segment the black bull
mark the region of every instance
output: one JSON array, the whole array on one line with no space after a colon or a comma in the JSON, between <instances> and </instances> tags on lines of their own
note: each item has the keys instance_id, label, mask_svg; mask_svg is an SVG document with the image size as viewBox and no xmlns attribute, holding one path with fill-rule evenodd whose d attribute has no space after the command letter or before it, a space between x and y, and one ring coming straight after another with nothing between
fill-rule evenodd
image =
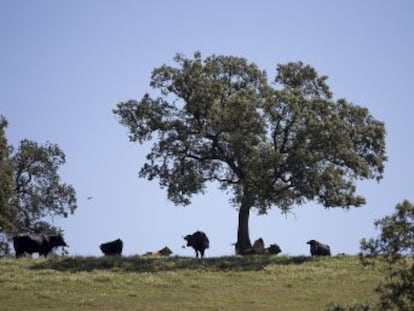
<instances>
[{"instance_id":1,"label":"black bull","mask_svg":"<svg viewBox=\"0 0 414 311\"><path fill-rule=\"evenodd\" d=\"M306 243L310 245L310 250L311 256L331 256L331 254L330 247L327 245L319 242L315 240L311 240Z\"/></svg>"},{"instance_id":2,"label":"black bull","mask_svg":"<svg viewBox=\"0 0 414 311\"><path fill-rule=\"evenodd\" d=\"M202 259L204 256L205 249L209 248L209 240L207 236L204 232L198 231L195 232L195 233L187 235L183 237L187 242L187 247L191 247L195 250L196 254L197 259L198 258L200 253Z\"/></svg>"},{"instance_id":3,"label":"black bull","mask_svg":"<svg viewBox=\"0 0 414 311\"><path fill-rule=\"evenodd\" d=\"M13 237L13 243L16 255L16 258L26 253L32 254L33 253L39 253L39 256L44 255L46 258L50 251L55 247L64 246L68 246L60 234L41 234L35 235L23 234Z\"/></svg>"},{"instance_id":4,"label":"black bull","mask_svg":"<svg viewBox=\"0 0 414 311\"><path fill-rule=\"evenodd\" d=\"M102 252L107 256L116 255L121 256L123 247L123 243L121 239L119 239L112 241L104 243L103 243L99 246Z\"/></svg>"}]
</instances>

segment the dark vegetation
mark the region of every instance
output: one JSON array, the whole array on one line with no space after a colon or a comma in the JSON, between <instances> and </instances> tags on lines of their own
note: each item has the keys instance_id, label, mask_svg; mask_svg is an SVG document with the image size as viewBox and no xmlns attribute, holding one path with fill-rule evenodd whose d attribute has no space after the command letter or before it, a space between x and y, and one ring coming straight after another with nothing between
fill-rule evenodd
<instances>
[{"instance_id":1,"label":"dark vegetation","mask_svg":"<svg viewBox=\"0 0 414 311\"><path fill-rule=\"evenodd\" d=\"M142 256L120 257L64 257L33 264L32 269L50 269L60 271L66 271L75 272L99 270L113 270L121 272L154 273L158 272L187 270L206 271L255 271L262 270L269 265L297 265L312 260L310 257L303 256L293 257L262 255L254 255L250 256L234 256L210 258L205 258L202 260L186 257L153 258Z\"/></svg>"},{"instance_id":2,"label":"dark vegetation","mask_svg":"<svg viewBox=\"0 0 414 311\"><path fill-rule=\"evenodd\" d=\"M375 221L375 225L380 231L379 237L361 240L361 251L360 258L363 265L367 267L380 267L385 277L376 287L376 291L378 295L376 301L369 304L363 303L350 306L337 305L328 311L384 311L393 310L410 311L414 310L414 205L405 199L403 202L396 205L395 212L391 215Z\"/></svg>"}]
</instances>

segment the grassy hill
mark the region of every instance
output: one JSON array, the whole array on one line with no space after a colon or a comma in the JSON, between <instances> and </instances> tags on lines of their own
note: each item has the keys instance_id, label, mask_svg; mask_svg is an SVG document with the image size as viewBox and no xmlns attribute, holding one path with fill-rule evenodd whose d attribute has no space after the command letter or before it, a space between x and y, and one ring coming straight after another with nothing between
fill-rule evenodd
<instances>
[{"instance_id":1,"label":"grassy hill","mask_svg":"<svg viewBox=\"0 0 414 311\"><path fill-rule=\"evenodd\" d=\"M0 259L0 310L8 310L173 310L307 310L322 310L331 302L350 303L368 300L375 296L374 289L382 277L378 270L362 267L357 257L349 256L326 258L266 256L207 258L203 260L179 257L163 258L148 258L136 256L119 258L73 257L42 259Z\"/></svg>"}]
</instances>

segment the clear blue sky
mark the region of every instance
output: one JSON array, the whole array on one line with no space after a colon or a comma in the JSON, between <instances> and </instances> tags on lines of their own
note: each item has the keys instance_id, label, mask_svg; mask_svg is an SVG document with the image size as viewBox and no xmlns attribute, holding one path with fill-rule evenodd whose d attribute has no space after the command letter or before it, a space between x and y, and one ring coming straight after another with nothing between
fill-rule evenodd
<instances>
[{"instance_id":1,"label":"clear blue sky","mask_svg":"<svg viewBox=\"0 0 414 311\"><path fill-rule=\"evenodd\" d=\"M126 129L119 124L111 111L119 101L138 99L149 89L149 80L152 69L165 63L170 64L175 53L179 52L191 57L197 49L205 56L215 53L245 57L267 71L270 80L274 77L276 64L299 60L314 66L320 74L327 75L335 98L343 98L368 108L374 117L385 122L387 131L387 161L384 179L379 183L372 181L358 183L358 191L367 197L367 206L347 211L339 209L326 210L312 202L293 210L293 214L283 216L276 208L265 216L257 216L253 213L250 220L250 235L252 240L262 236L267 244L278 243L285 254L297 255L308 254L307 240L316 239L331 245L333 253L358 253L360 238L375 236L373 220L392 212L395 205L405 199L413 201L414 152L413 133L414 106L411 93L414 88L414 1L208 1L42 1L0 1L0 111L9 121L7 136L11 144L16 145L23 138L58 144L66 153L67 161L61 172L63 180L76 188L79 206L75 214L65 219L54 218L54 223L63 226L72 255L100 255L98 244L118 237L124 240L124 253L128 255L159 249L167 244L177 255L194 256L193 250L180 248L183 244L182 236L198 229L208 233L211 245L205 256L231 255L234 251L230 244L236 240L237 211L228 204L228 197L213 184L206 195L197 196L189 207L177 207L170 203L156 181L151 182L138 178L138 170L149 147L129 143Z\"/></svg>"}]
</instances>

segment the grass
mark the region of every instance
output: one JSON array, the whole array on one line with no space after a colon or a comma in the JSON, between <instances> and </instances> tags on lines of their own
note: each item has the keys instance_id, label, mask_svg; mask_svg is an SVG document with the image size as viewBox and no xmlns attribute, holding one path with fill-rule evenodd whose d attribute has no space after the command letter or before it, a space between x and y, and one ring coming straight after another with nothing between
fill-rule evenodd
<instances>
[{"instance_id":1,"label":"grass","mask_svg":"<svg viewBox=\"0 0 414 311\"><path fill-rule=\"evenodd\" d=\"M207 258L203 260L182 257L160 258L149 258L135 256L118 258L74 257L43 259L0 259L0 302L1 310L202 310L322 310L330 303L350 303L369 300L375 296L374 289L382 278L381 271L364 267L359 262L358 257L348 256L328 258L265 256Z\"/></svg>"}]
</instances>

